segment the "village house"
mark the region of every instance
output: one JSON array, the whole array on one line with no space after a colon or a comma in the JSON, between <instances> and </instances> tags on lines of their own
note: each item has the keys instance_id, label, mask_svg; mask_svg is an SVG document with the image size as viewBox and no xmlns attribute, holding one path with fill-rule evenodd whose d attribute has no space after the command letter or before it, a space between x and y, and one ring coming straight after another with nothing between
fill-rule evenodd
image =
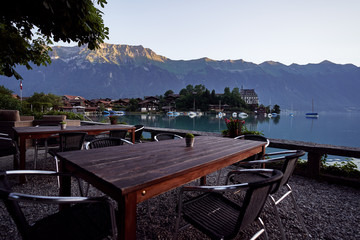
<instances>
[{"instance_id":1,"label":"village house","mask_svg":"<svg viewBox=\"0 0 360 240\"><path fill-rule=\"evenodd\" d=\"M258 97L254 89L245 89L241 88L240 93L242 99L244 100L246 104L253 105L254 108L258 106L259 102Z\"/></svg>"},{"instance_id":2,"label":"village house","mask_svg":"<svg viewBox=\"0 0 360 240\"><path fill-rule=\"evenodd\" d=\"M158 111L159 109L159 105L160 99L156 97L152 96L146 96L140 103L139 101L139 105L141 112L143 112Z\"/></svg>"}]
</instances>

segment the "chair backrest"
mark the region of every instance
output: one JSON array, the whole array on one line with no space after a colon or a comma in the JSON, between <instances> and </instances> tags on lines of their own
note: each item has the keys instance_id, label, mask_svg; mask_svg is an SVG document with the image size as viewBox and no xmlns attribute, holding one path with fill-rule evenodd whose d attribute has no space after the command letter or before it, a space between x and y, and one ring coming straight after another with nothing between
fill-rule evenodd
<instances>
[{"instance_id":1,"label":"chair backrest","mask_svg":"<svg viewBox=\"0 0 360 240\"><path fill-rule=\"evenodd\" d=\"M8 199L8 196L11 194L12 190L8 181L6 172L2 171L0 173L0 198L4 203L4 204L10 215L14 221L20 233L24 239L28 234L30 230L30 226L26 220L26 219L17 201L13 201Z\"/></svg>"},{"instance_id":2,"label":"chair backrest","mask_svg":"<svg viewBox=\"0 0 360 240\"><path fill-rule=\"evenodd\" d=\"M144 127L143 125L137 125L133 126L135 127L135 141L140 141Z\"/></svg>"},{"instance_id":3,"label":"chair backrest","mask_svg":"<svg viewBox=\"0 0 360 240\"><path fill-rule=\"evenodd\" d=\"M260 173L265 173L269 177L262 180L257 181L249 183L242 206L242 210L240 213L238 220L238 228L236 229L243 230L247 226L255 221L259 216L264 206L271 191L274 187L276 185L281 181L283 175L281 171L278 170L262 169L261 170L257 169L245 170L248 171L256 171Z\"/></svg>"},{"instance_id":4,"label":"chair backrest","mask_svg":"<svg viewBox=\"0 0 360 240\"><path fill-rule=\"evenodd\" d=\"M302 150L297 150L296 152L290 155L287 155L283 157L283 161L284 161L282 168L283 175L284 175L281 181L280 182L279 187L283 186L288 183L289 179L291 176L296 166L298 159L306 153ZM278 190L276 188L274 192Z\"/></svg>"},{"instance_id":5,"label":"chair backrest","mask_svg":"<svg viewBox=\"0 0 360 240\"><path fill-rule=\"evenodd\" d=\"M84 132L64 132L66 133L61 133L59 134L60 140L60 146L59 151L63 152L68 151L81 150L83 146L85 140L85 136L88 134Z\"/></svg>"},{"instance_id":6,"label":"chair backrest","mask_svg":"<svg viewBox=\"0 0 360 240\"><path fill-rule=\"evenodd\" d=\"M118 138L108 137L104 137L106 138L102 138L96 139L94 140L89 143L89 147L90 149L101 148L113 146L118 146L123 145L124 141L124 139Z\"/></svg>"},{"instance_id":7,"label":"chair backrest","mask_svg":"<svg viewBox=\"0 0 360 240\"><path fill-rule=\"evenodd\" d=\"M259 135L249 134L245 134L247 135L242 135L234 138L237 139L241 139L250 140L266 142L267 144L266 143L265 147L268 147L270 143L269 139L266 138L266 137Z\"/></svg>"},{"instance_id":8,"label":"chair backrest","mask_svg":"<svg viewBox=\"0 0 360 240\"><path fill-rule=\"evenodd\" d=\"M0 133L0 157L12 155L17 153L16 150L16 144L8 134L6 134Z\"/></svg>"},{"instance_id":9,"label":"chair backrest","mask_svg":"<svg viewBox=\"0 0 360 240\"><path fill-rule=\"evenodd\" d=\"M112 137L125 139L127 132L127 130L110 130L110 132L109 136Z\"/></svg>"},{"instance_id":10,"label":"chair backrest","mask_svg":"<svg viewBox=\"0 0 360 240\"><path fill-rule=\"evenodd\" d=\"M160 133L154 136L154 138L155 141L169 140L174 139L180 139L184 138L180 136L175 134L169 133Z\"/></svg>"}]
</instances>

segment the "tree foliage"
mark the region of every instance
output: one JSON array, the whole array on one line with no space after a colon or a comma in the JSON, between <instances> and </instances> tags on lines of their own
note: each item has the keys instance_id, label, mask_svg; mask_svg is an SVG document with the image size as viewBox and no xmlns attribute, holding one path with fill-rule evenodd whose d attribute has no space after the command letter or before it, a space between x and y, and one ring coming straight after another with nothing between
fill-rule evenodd
<instances>
[{"instance_id":1,"label":"tree foliage","mask_svg":"<svg viewBox=\"0 0 360 240\"><path fill-rule=\"evenodd\" d=\"M77 42L79 46L87 44L89 49L96 49L108 36L108 28L103 25L102 13L94 4L104 7L106 0L41 0L30 1L26 0L3 1L0 10L0 75L4 75L9 77L13 76L17 79L23 79L15 70L16 65L24 65L28 69L32 69L30 64L32 63L38 66L52 63L48 52L52 50L48 45L52 44L52 41Z\"/></svg>"},{"instance_id":2,"label":"tree foliage","mask_svg":"<svg viewBox=\"0 0 360 240\"><path fill-rule=\"evenodd\" d=\"M18 99L13 97L12 94L13 92L3 86L0 86L0 109L9 110L21 110L21 103Z\"/></svg>"},{"instance_id":3,"label":"tree foliage","mask_svg":"<svg viewBox=\"0 0 360 240\"><path fill-rule=\"evenodd\" d=\"M33 105L32 106L33 111L43 112L52 109L56 109L60 106L62 105L62 101L61 97L50 93L49 94L41 93L36 93L36 91L33 95L26 100L29 105Z\"/></svg>"}]
</instances>

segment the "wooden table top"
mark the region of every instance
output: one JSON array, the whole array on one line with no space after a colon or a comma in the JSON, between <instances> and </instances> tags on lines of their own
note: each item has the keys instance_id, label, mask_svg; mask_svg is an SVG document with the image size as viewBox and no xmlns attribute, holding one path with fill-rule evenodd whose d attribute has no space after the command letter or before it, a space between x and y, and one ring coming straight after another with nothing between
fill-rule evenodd
<instances>
[{"instance_id":1,"label":"wooden table top","mask_svg":"<svg viewBox=\"0 0 360 240\"><path fill-rule=\"evenodd\" d=\"M185 139L162 141L131 145L127 145L81 151L63 152L57 154L67 167L67 170L74 171L79 175L102 189L107 189L106 193L113 197L123 196L131 192L140 192L144 193L144 189L148 189L154 186L169 182L169 186L164 187L163 191L182 185L197 178L201 177L259 152L263 149L265 143L256 141L244 140L236 140L229 138L205 136L200 136L195 138L195 142L194 147L185 147ZM150 194L150 196L140 198L136 201L139 202L163 192L159 191Z\"/></svg>"},{"instance_id":2,"label":"wooden table top","mask_svg":"<svg viewBox=\"0 0 360 240\"><path fill-rule=\"evenodd\" d=\"M61 131L60 126L43 126L35 127L37 126L31 127L15 127L13 128L16 132L18 135L27 134L51 133L67 132L84 131L88 132L89 131L102 131L126 129L134 129L135 127L131 125L117 125L106 124L102 125L94 125L72 126L67 126L66 129L62 130Z\"/></svg>"}]
</instances>

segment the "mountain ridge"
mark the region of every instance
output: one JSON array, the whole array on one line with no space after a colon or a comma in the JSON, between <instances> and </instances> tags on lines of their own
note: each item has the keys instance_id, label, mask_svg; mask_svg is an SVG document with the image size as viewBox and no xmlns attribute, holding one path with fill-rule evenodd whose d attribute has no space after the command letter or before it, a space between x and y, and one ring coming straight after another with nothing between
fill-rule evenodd
<instances>
[{"instance_id":1,"label":"mountain ridge","mask_svg":"<svg viewBox=\"0 0 360 240\"><path fill-rule=\"evenodd\" d=\"M78 47L65 47L55 46L50 54L52 62L48 67L40 66L34 66L31 72L22 67L16 68L24 78L23 84L24 88L23 92L24 96L29 96L36 92L42 92L63 95L79 95L89 99L93 98L110 97L115 99L127 97L140 97L152 95L160 95L170 89L177 92L189 84L195 85L202 84L211 91L213 89L218 93L222 93L225 87L252 88L257 92L261 103L265 105L278 104L284 109L292 106L296 109L301 110L311 109L311 102L314 98L317 111L326 110L340 110L353 109L360 110L360 100L356 97L357 91L360 87L360 68L352 64L336 64L326 60L317 64L311 63L304 65L295 64L287 65L273 61L267 61L257 64L240 59L236 60L213 60L207 57L190 60L173 60L157 54L150 49L142 46L119 45L103 43L96 51L89 51L86 46ZM18 82L0 75L0 84L4 85L17 93L19 92Z\"/></svg>"}]
</instances>

